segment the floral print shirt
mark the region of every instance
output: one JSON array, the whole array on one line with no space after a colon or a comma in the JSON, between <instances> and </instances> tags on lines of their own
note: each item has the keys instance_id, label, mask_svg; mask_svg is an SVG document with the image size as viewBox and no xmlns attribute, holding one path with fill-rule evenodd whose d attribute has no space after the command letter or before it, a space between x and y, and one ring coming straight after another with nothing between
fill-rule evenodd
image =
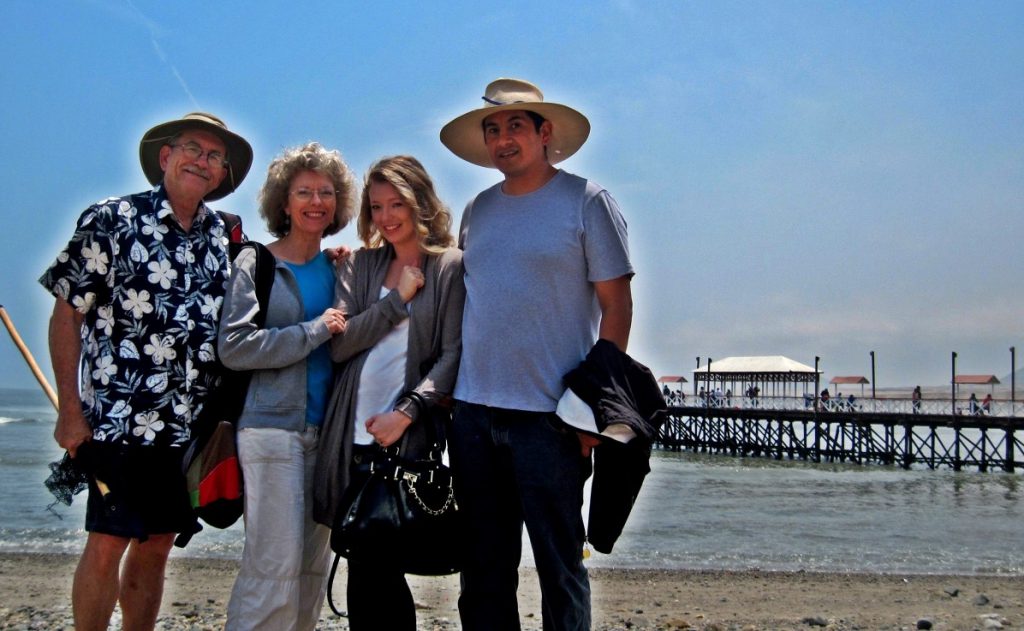
<instances>
[{"instance_id":1,"label":"floral print shirt","mask_svg":"<svg viewBox=\"0 0 1024 631\"><path fill-rule=\"evenodd\" d=\"M84 412L93 429L93 440L133 445L178 446L189 442L191 425L220 379L215 351L219 316L229 272L228 240L223 218L202 204L188 232L183 231L161 185L151 191L102 201L88 208L79 219L73 238L39 280L53 295L66 301L84 316L80 384Z\"/></svg>"}]
</instances>

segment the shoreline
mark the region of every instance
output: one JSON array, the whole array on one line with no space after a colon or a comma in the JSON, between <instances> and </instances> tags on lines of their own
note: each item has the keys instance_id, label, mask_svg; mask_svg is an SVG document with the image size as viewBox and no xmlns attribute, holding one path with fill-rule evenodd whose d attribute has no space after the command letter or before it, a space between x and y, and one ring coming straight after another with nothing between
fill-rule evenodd
<instances>
[{"instance_id":1,"label":"shoreline","mask_svg":"<svg viewBox=\"0 0 1024 631\"><path fill-rule=\"evenodd\" d=\"M736 630L825 628L837 630L917 628L919 620L930 620L934 629L967 629L1024 628L1024 576L945 575L743 570L684 570L591 568L593 629L661 629ZM72 628L70 591L77 555L3 552L0 557L0 628L35 629ZM157 629L222 629L226 604L238 565L234 560L171 556ZM460 629L457 610L458 577L410 577L409 581L418 607L418 629ZM522 569L519 596L522 625L526 631L541 628L540 599L534 569ZM336 617L325 604L318 629L348 629L345 619ZM336 605L344 610L345 572L340 564L334 588Z\"/></svg>"}]
</instances>

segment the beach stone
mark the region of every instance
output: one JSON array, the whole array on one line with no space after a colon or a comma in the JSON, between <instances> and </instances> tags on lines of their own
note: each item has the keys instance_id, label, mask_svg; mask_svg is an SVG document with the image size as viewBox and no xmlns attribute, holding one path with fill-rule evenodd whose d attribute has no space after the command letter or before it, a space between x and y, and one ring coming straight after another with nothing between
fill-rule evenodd
<instances>
[{"instance_id":1,"label":"beach stone","mask_svg":"<svg viewBox=\"0 0 1024 631\"><path fill-rule=\"evenodd\" d=\"M918 620L916 624L916 628L920 630L929 630L933 628L933 622L929 619L923 618Z\"/></svg>"},{"instance_id":2,"label":"beach stone","mask_svg":"<svg viewBox=\"0 0 1024 631\"><path fill-rule=\"evenodd\" d=\"M984 594L979 594L973 599L972 603L976 606L984 606L989 604L990 602L989 598Z\"/></svg>"},{"instance_id":3,"label":"beach stone","mask_svg":"<svg viewBox=\"0 0 1024 631\"><path fill-rule=\"evenodd\" d=\"M960 592L959 588L953 587L947 587L944 589L944 593L951 597L955 597L959 596Z\"/></svg>"},{"instance_id":4,"label":"beach stone","mask_svg":"<svg viewBox=\"0 0 1024 631\"><path fill-rule=\"evenodd\" d=\"M828 620L822 616L809 616L802 619L802 622L810 626L825 627L828 625Z\"/></svg>"},{"instance_id":5,"label":"beach stone","mask_svg":"<svg viewBox=\"0 0 1024 631\"><path fill-rule=\"evenodd\" d=\"M995 630L1002 629L1008 622L998 614L987 614L979 617L982 623L982 629L989 630Z\"/></svg>"}]
</instances>

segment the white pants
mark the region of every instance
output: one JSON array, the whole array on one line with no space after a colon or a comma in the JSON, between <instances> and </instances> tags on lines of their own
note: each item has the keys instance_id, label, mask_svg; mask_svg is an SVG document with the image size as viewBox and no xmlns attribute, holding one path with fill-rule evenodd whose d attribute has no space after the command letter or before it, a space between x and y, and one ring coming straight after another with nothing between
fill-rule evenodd
<instances>
[{"instance_id":1,"label":"white pants","mask_svg":"<svg viewBox=\"0 0 1024 631\"><path fill-rule=\"evenodd\" d=\"M330 530L312 521L312 483L317 442L317 433L307 426L307 431L299 432L275 429L248 428L238 432L238 449L245 485L245 541L240 571L234 585L228 606L226 631L250 631L258 629L277 631L312 631L318 622L326 591L326 577L330 556L329 540Z\"/></svg>"}]
</instances>

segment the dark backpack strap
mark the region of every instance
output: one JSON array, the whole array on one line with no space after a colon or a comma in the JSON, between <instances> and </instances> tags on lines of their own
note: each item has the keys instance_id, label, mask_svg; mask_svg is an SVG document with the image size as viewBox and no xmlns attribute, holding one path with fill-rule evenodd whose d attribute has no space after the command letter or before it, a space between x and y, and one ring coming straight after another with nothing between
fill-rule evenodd
<instances>
[{"instance_id":1,"label":"dark backpack strap","mask_svg":"<svg viewBox=\"0 0 1024 631\"><path fill-rule=\"evenodd\" d=\"M261 242L249 241L243 245L254 248L256 255L255 283L257 300L259 305L259 310L254 321L260 329L265 326L270 293L274 282L276 260L272 253Z\"/></svg>"},{"instance_id":2,"label":"dark backpack strap","mask_svg":"<svg viewBox=\"0 0 1024 631\"><path fill-rule=\"evenodd\" d=\"M200 431L211 433L220 420L236 421L241 414L252 371L234 371L222 367L222 377L217 397L207 405L208 414L202 420ZM269 299L274 280L276 259L265 246L252 240L241 244L229 243L233 261L243 248L252 247L256 255L256 264L254 272L254 280L259 309L253 319L258 328L265 328Z\"/></svg>"},{"instance_id":3,"label":"dark backpack strap","mask_svg":"<svg viewBox=\"0 0 1024 631\"><path fill-rule=\"evenodd\" d=\"M254 241L237 242L231 241L229 245L230 258L234 262L244 248L253 248L256 258L254 281L259 310L255 317L254 321L260 329L265 326L267 309L270 295L274 280L276 259L266 246L261 243Z\"/></svg>"},{"instance_id":4,"label":"dark backpack strap","mask_svg":"<svg viewBox=\"0 0 1024 631\"><path fill-rule=\"evenodd\" d=\"M245 241L245 237L242 226L242 220L238 215L222 211L216 211L226 225L226 230L231 244L240 244ZM237 249L232 249L231 253L232 261L237 253Z\"/></svg>"}]
</instances>

